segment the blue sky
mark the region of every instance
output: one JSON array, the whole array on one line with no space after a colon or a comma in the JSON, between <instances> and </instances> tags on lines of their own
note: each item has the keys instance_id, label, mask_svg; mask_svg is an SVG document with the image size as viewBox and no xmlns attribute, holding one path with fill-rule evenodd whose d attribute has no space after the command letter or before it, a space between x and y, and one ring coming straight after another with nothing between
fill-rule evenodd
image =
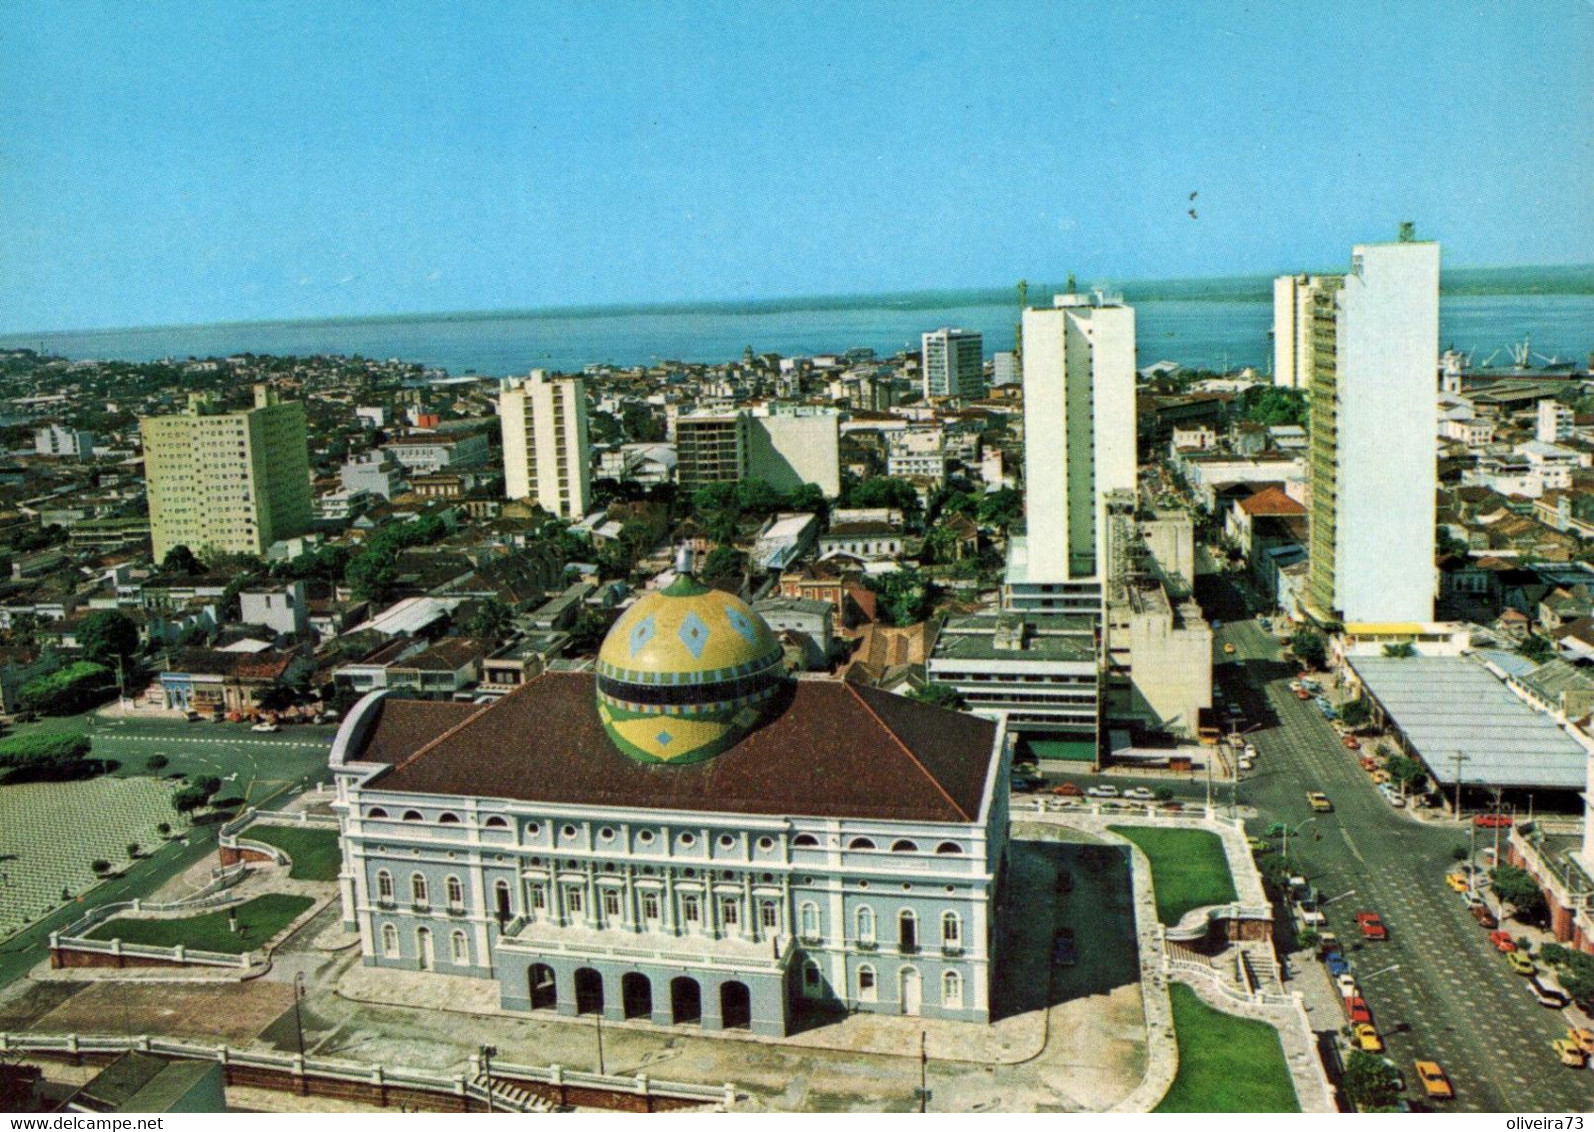
<instances>
[{"instance_id":1,"label":"blue sky","mask_svg":"<svg viewBox=\"0 0 1594 1132\"><path fill-rule=\"evenodd\" d=\"M1353 242L1391 237L1400 218L1443 242L1447 264L1475 266L1594 262L1594 7L1582 0L1499 3L974 3L194 4L0 3L0 331L1009 285L1015 279L1130 279L1230 275L1343 265Z\"/></svg>"}]
</instances>

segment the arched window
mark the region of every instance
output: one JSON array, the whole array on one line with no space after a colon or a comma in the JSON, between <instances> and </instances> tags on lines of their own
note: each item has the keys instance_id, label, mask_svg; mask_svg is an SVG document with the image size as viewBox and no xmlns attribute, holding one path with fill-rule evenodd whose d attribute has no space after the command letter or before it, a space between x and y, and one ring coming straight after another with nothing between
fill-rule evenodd
<instances>
[{"instance_id":1,"label":"arched window","mask_svg":"<svg viewBox=\"0 0 1594 1132\"><path fill-rule=\"evenodd\" d=\"M391 902L394 898L393 875L386 870L381 870L376 874L377 896L380 901Z\"/></svg>"},{"instance_id":2,"label":"arched window","mask_svg":"<svg viewBox=\"0 0 1594 1132\"><path fill-rule=\"evenodd\" d=\"M792 846L802 848L817 847L819 844L817 838L810 834L804 834L796 835L792 842Z\"/></svg>"},{"instance_id":3,"label":"arched window","mask_svg":"<svg viewBox=\"0 0 1594 1132\"><path fill-rule=\"evenodd\" d=\"M459 877L451 875L446 878L446 892L448 904L452 908L463 907L464 899L463 885Z\"/></svg>"},{"instance_id":4,"label":"arched window","mask_svg":"<svg viewBox=\"0 0 1594 1132\"><path fill-rule=\"evenodd\" d=\"M819 994L822 983L822 978L819 966L816 962L810 959L805 961L803 967L803 988L805 993L811 996Z\"/></svg>"},{"instance_id":5,"label":"arched window","mask_svg":"<svg viewBox=\"0 0 1594 1132\"><path fill-rule=\"evenodd\" d=\"M848 845L848 848L854 850L871 850L876 848L875 844L871 839L864 837L858 837L851 840Z\"/></svg>"},{"instance_id":6,"label":"arched window","mask_svg":"<svg viewBox=\"0 0 1594 1132\"><path fill-rule=\"evenodd\" d=\"M438 824L459 824L461 819L454 813L445 811L438 816Z\"/></svg>"},{"instance_id":7,"label":"arched window","mask_svg":"<svg viewBox=\"0 0 1594 1132\"><path fill-rule=\"evenodd\" d=\"M428 901L428 887L426 877L419 873L414 873L411 878L412 898L414 905L426 905Z\"/></svg>"},{"instance_id":8,"label":"arched window","mask_svg":"<svg viewBox=\"0 0 1594 1132\"><path fill-rule=\"evenodd\" d=\"M382 950L385 957L397 957L399 953L398 934L396 927L391 924L386 924L381 929Z\"/></svg>"},{"instance_id":9,"label":"arched window","mask_svg":"<svg viewBox=\"0 0 1594 1132\"><path fill-rule=\"evenodd\" d=\"M962 854L962 849L957 843L949 842L943 842L938 844L935 851L937 854L950 855Z\"/></svg>"},{"instance_id":10,"label":"arched window","mask_svg":"<svg viewBox=\"0 0 1594 1132\"><path fill-rule=\"evenodd\" d=\"M941 922L942 940L944 946L951 947L959 947L961 943L961 919L957 912L948 911L943 914Z\"/></svg>"},{"instance_id":11,"label":"arched window","mask_svg":"<svg viewBox=\"0 0 1594 1132\"><path fill-rule=\"evenodd\" d=\"M858 996L860 1000L870 1002L876 1001L878 996L878 989L875 969L867 964L858 968L857 976L858 984Z\"/></svg>"},{"instance_id":12,"label":"arched window","mask_svg":"<svg viewBox=\"0 0 1594 1132\"><path fill-rule=\"evenodd\" d=\"M507 820L501 816L495 815L487 818L484 824L486 828L507 828L508 824Z\"/></svg>"},{"instance_id":13,"label":"arched window","mask_svg":"<svg viewBox=\"0 0 1594 1132\"><path fill-rule=\"evenodd\" d=\"M903 909L899 914L899 950L904 953L911 953L918 950L918 940L917 917L914 911L910 909Z\"/></svg>"},{"instance_id":14,"label":"arched window","mask_svg":"<svg viewBox=\"0 0 1594 1132\"><path fill-rule=\"evenodd\" d=\"M800 928L802 936L805 941L817 941L820 937L820 930L819 909L816 903L806 902L800 906Z\"/></svg>"},{"instance_id":15,"label":"arched window","mask_svg":"<svg viewBox=\"0 0 1594 1132\"><path fill-rule=\"evenodd\" d=\"M408 810L403 813L401 821L410 822L419 822L423 820L422 816L417 810Z\"/></svg>"},{"instance_id":16,"label":"arched window","mask_svg":"<svg viewBox=\"0 0 1594 1132\"><path fill-rule=\"evenodd\" d=\"M462 931L454 931L451 937L451 956L454 963L460 965L465 965L469 963L469 949L466 934Z\"/></svg>"},{"instance_id":17,"label":"arched window","mask_svg":"<svg viewBox=\"0 0 1594 1132\"><path fill-rule=\"evenodd\" d=\"M963 1004L963 983L961 974L956 971L946 971L942 978L942 1006L952 1008L961 1008Z\"/></svg>"},{"instance_id":18,"label":"arched window","mask_svg":"<svg viewBox=\"0 0 1594 1132\"><path fill-rule=\"evenodd\" d=\"M891 852L914 852L918 851L918 847L916 843L911 840L905 839L899 839L894 842L891 847Z\"/></svg>"},{"instance_id":19,"label":"arched window","mask_svg":"<svg viewBox=\"0 0 1594 1132\"><path fill-rule=\"evenodd\" d=\"M384 808L380 807L373 807L367 812L367 817L372 819L387 818L388 814Z\"/></svg>"},{"instance_id":20,"label":"arched window","mask_svg":"<svg viewBox=\"0 0 1594 1132\"><path fill-rule=\"evenodd\" d=\"M862 905L856 911L856 936L859 943L874 943L876 938L876 918L872 908L867 905Z\"/></svg>"}]
</instances>

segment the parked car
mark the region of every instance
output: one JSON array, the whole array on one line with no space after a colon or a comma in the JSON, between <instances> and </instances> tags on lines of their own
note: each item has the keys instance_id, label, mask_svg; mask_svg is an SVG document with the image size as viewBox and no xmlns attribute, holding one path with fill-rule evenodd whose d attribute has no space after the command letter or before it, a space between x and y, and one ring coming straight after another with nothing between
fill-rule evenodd
<instances>
[{"instance_id":1,"label":"parked car","mask_svg":"<svg viewBox=\"0 0 1594 1132\"><path fill-rule=\"evenodd\" d=\"M1470 909L1486 905L1482 896L1475 892L1471 891L1465 891L1462 895L1463 903Z\"/></svg>"},{"instance_id":2,"label":"parked car","mask_svg":"<svg viewBox=\"0 0 1594 1132\"><path fill-rule=\"evenodd\" d=\"M1594 1054L1594 1031L1586 1028L1569 1027L1567 1031L1567 1039L1583 1049L1585 1053Z\"/></svg>"},{"instance_id":3,"label":"parked car","mask_svg":"<svg viewBox=\"0 0 1594 1132\"><path fill-rule=\"evenodd\" d=\"M1564 1038L1552 1040L1552 1047L1562 1065L1577 1068L1583 1068L1588 1063L1588 1054L1573 1042Z\"/></svg>"},{"instance_id":4,"label":"parked car","mask_svg":"<svg viewBox=\"0 0 1594 1132\"><path fill-rule=\"evenodd\" d=\"M1527 980L1530 991L1541 1006L1552 1009L1564 1009L1570 1005L1571 999L1564 992L1544 985L1536 975Z\"/></svg>"},{"instance_id":5,"label":"parked car","mask_svg":"<svg viewBox=\"0 0 1594 1132\"><path fill-rule=\"evenodd\" d=\"M1357 996L1345 998L1345 1006L1350 1019L1353 1024L1364 1024L1371 1025L1373 1020L1371 1011L1364 998Z\"/></svg>"},{"instance_id":6,"label":"parked car","mask_svg":"<svg viewBox=\"0 0 1594 1132\"><path fill-rule=\"evenodd\" d=\"M1254 760L1259 757L1259 752L1253 743L1247 742L1243 749L1243 754L1246 759Z\"/></svg>"},{"instance_id":7,"label":"parked car","mask_svg":"<svg viewBox=\"0 0 1594 1132\"><path fill-rule=\"evenodd\" d=\"M1383 1052L1384 1046L1382 1041L1374 1026L1368 1023L1353 1024L1352 1034L1355 1047L1366 1052L1377 1053Z\"/></svg>"},{"instance_id":8,"label":"parked car","mask_svg":"<svg viewBox=\"0 0 1594 1132\"><path fill-rule=\"evenodd\" d=\"M1514 951L1506 954L1507 963L1516 974L1528 977L1534 976L1537 972L1536 964L1527 955L1520 951Z\"/></svg>"},{"instance_id":9,"label":"parked car","mask_svg":"<svg viewBox=\"0 0 1594 1132\"><path fill-rule=\"evenodd\" d=\"M1380 785L1389 784L1391 781L1391 775L1387 770L1381 769L1374 769L1372 772L1372 779L1374 783Z\"/></svg>"},{"instance_id":10,"label":"parked car","mask_svg":"<svg viewBox=\"0 0 1594 1132\"><path fill-rule=\"evenodd\" d=\"M274 722L268 721L262 721L251 726L250 731L258 733L276 733L280 731L280 726Z\"/></svg>"},{"instance_id":11,"label":"parked car","mask_svg":"<svg viewBox=\"0 0 1594 1132\"><path fill-rule=\"evenodd\" d=\"M1499 952L1510 953L1518 950L1515 943L1509 932L1501 930L1490 931L1489 939Z\"/></svg>"},{"instance_id":12,"label":"parked car","mask_svg":"<svg viewBox=\"0 0 1594 1132\"><path fill-rule=\"evenodd\" d=\"M1425 1095L1431 1099L1449 1100L1454 1098L1453 1086L1441 1066L1435 1061L1418 1060L1414 1063L1417 1076L1422 1085Z\"/></svg>"},{"instance_id":13,"label":"parked car","mask_svg":"<svg viewBox=\"0 0 1594 1132\"><path fill-rule=\"evenodd\" d=\"M1324 957L1324 964L1331 976L1337 977L1350 972L1350 965L1341 952L1334 952Z\"/></svg>"},{"instance_id":14,"label":"parked car","mask_svg":"<svg viewBox=\"0 0 1594 1132\"><path fill-rule=\"evenodd\" d=\"M1120 796L1120 792L1118 788L1110 785L1097 785L1089 788L1085 792L1087 796L1095 798L1116 798Z\"/></svg>"},{"instance_id":15,"label":"parked car","mask_svg":"<svg viewBox=\"0 0 1594 1132\"><path fill-rule=\"evenodd\" d=\"M1304 688L1298 688L1295 693L1298 700L1305 701L1311 699L1311 693Z\"/></svg>"},{"instance_id":16,"label":"parked car","mask_svg":"<svg viewBox=\"0 0 1594 1132\"><path fill-rule=\"evenodd\" d=\"M1144 787L1135 787L1127 789L1123 793L1123 797L1127 799L1139 801L1151 801L1155 800L1155 794L1151 789Z\"/></svg>"},{"instance_id":17,"label":"parked car","mask_svg":"<svg viewBox=\"0 0 1594 1132\"><path fill-rule=\"evenodd\" d=\"M1054 787L1052 792L1055 796L1066 797L1081 797L1085 795L1083 789L1074 783L1064 782Z\"/></svg>"},{"instance_id":18,"label":"parked car","mask_svg":"<svg viewBox=\"0 0 1594 1132\"><path fill-rule=\"evenodd\" d=\"M1451 889L1457 893L1467 893L1469 889L1468 881L1466 877L1458 873L1448 873L1445 877L1445 882Z\"/></svg>"},{"instance_id":19,"label":"parked car","mask_svg":"<svg viewBox=\"0 0 1594 1132\"><path fill-rule=\"evenodd\" d=\"M1498 921L1488 907L1482 903L1470 907L1469 911L1477 923L1486 929L1492 930L1498 928Z\"/></svg>"},{"instance_id":20,"label":"parked car","mask_svg":"<svg viewBox=\"0 0 1594 1132\"><path fill-rule=\"evenodd\" d=\"M1301 681L1298 679L1293 679L1288 682L1288 687L1291 692L1299 692L1304 690Z\"/></svg>"},{"instance_id":21,"label":"parked car","mask_svg":"<svg viewBox=\"0 0 1594 1132\"><path fill-rule=\"evenodd\" d=\"M1510 815L1502 814L1479 814L1474 819L1474 825L1479 828L1493 829L1498 828L1510 828L1513 824L1513 819Z\"/></svg>"},{"instance_id":22,"label":"parked car","mask_svg":"<svg viewBox=\"0 0 1594 1132\"><path fill-rule=\"evenodd\" d=\"M1362 935L1365 939L1379 941L1386 940L1388 936L1387 929L1377 912L1361 911L1356 913L1355 920Z\"/></svg>"},{"instance_id":23,"label":"parked car","mask_svg":"<svg viewBox=\"0 0 1594 1132\"><path fill-rule=\"evenodd\" d=\"M1361 767L1366 771L1372 772L1377 770L1377 764L1374 758L1367 755L1363 755L1360 760Z\"/></svg>"},{"instance_id":24,"label":"parked car","mask_svg":"<svg viewBox=\"0 0 1594 1132\"><path fill-rule=\"evenodd\" d=\"M1359 995L1359 989L1353 975L1347 973L1337 977L1335 982L1341 996L1347 999Z\"/></svg>"},{"instance_id":25,"label":"parked car","mask_svg":"<svg viewBox=\"0 0 1594 1132\"><path fill-rule=\"evenodd\" d=\"M1360 749L1360 742L1354 735L1345 735L1342 739L1342 744L1346 749L1354 751Z\"/></svg>"}]
</instances>

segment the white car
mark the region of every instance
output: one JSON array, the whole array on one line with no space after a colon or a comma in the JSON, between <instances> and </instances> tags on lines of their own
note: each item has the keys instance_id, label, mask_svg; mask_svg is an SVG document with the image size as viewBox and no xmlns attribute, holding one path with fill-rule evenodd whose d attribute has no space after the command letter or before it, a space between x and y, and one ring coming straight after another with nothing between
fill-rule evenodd
<instances>
[{"instance_id":1,"label":"white car","mask_svg":"<svg viewBox=\"0 0 1594 1132\"><path fill-rule=\"evenodd\" d=\"M275 733L281 729L277 724L267 721L263 721L253 725L250 729L252 732L265 733Z\"/></svg>"},{"instance_id":2,"label":"white car","mask_svg":"<svg viewBox=\"0 0 1594 1132\"><path fill-rule=\"evenodd\" d=\"M1143 787L1136 787L1123 791L1123 798L1140 801L1151 801L1155 799L1155 794L1151 789Z\"/></svg>"},{"instance_id":3,"label":"white car","mask_svg":"<svg viewBox=\"0 0 1594 1132\"><path fill-rule=\"evenodd\" d=\"M1248 772L1254 769L1254 760L1250 758L1241 758L1238 762L1238 768L1242 771Z\"/></svg>"},{"instance_id":4,"label":"white car","mask_svg":"<svg viewBox=\"0 0 1594 1132\"><path fill-rule=\"evenodd\" d=\"M1120 792L1117 787L1109 785L1099 785L1088 788L1086 792L1087 796L1095 798L1116 798L1120 796Z\"/></svg>"},{"instance_id":5,"label":"white car","mask_svg":"<svg viewBox=\"0 0 1594 1132\"><path fill-rule=\"evenodd\" d=\"M1353 975L1347 973L1339 976L1336 980L1336 985L1342 997L1355 997L1359 995L1357 983Z\"/></svg>"},{"instance_id":6,"label":"white car","mask_svg":"<svg viewBox=\"0 0 1594 1132\"><path fill-rule=\"evenodd\" d=\"M1258 756L1258 751L1254 744L1248 742L1244 746L1243 757L1250 760L1255 760Z\"/></svg>"},{"instance_id":7,"label":"white car","mask_svg":"<svg viewBox=\"0 0 1594 1132\"><path fill-rule=\"evenodd\" d=\"M1291 692L1299 692L1302 688L1302 682L1298 679L1293 679L1289 682L1288 687Z\"/></svg>"}]
</instances>

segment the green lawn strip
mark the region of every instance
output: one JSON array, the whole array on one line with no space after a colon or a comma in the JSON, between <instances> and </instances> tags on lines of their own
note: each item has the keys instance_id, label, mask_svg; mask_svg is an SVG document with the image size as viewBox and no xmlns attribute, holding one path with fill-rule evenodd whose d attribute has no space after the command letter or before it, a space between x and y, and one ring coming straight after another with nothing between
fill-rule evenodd
<instances>
[{"instance_id":1,"label":"green lawn strip","mask_svg":"<svg viewBox=\"0 0 1594 1132\"><path fill-rule=\"evenodd\" d=\"M1191 988L1180 984L1169 984L1180 1065L1175 1080L1155 1112L1300 1112L1278 1033L1268 1024L1225 1014L1203 1003Z\"/></svg>"},{"instance_id":2,"label":"green lawn strip","mask_svg":"<svg viewBox=\"0 0 1594 1132\"><path fill-rule=\"evenodd\" d=\"M287 853L292 862L290 878L312 881L336 881L341 867L341 857L337 831L328 829L302 828L255 824L240 834L246 840L252 840L271 845Z\"/></svg>"},{"instance_id":3,"label":"green lawn strip","mask_svg":"<svg viewBox=\"0 0 1594 1132\"><path fill-rule=\"evenodd\" d=\"M1145 852L1151 863L1158 915L1163 925L1175 925L1190 909L1236 901L1237 895L1221 840L1216 834L1202 830L1109 826L1111 830L1131 840Z\"/></svg>"},{"instance_id":4,"label":"green lawn strip","mask_svg":"<svg viewBox=\"0 0 1594 1132\"><path fill-rule=\"evenodd\" d=\"M89 932L90 938L103 939L119 938L125 943L170 947L180 944L193 949L232 954L240 954L264 944L315 903L310 897L268 893L237 906L182 919L114 919ZM240 932L229 931L228 911L236 912Z\"/></svg>"}]
</instances>

